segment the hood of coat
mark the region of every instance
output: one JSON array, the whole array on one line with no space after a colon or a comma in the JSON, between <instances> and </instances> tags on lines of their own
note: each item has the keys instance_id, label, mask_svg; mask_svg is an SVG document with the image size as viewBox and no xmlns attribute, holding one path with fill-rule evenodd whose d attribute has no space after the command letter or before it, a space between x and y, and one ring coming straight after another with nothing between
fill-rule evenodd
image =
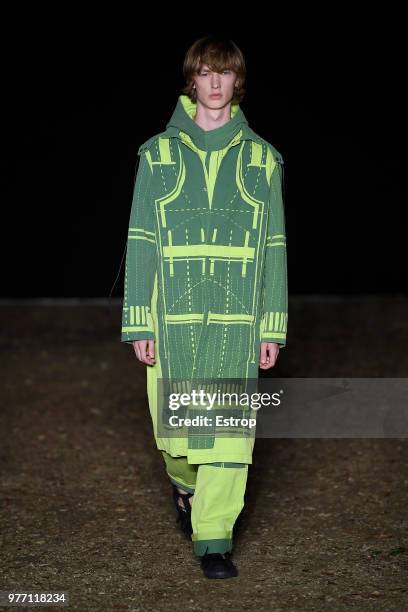
<instances>
[{"instance_id":1,"label":"hood of coat","mask_svg":"<svg viewBox=\"0 0 408 612\"><path fill-rule=\"evenodd\" d=\"M155 144L158 138L170 138L175 137L185 142L191 140L194 146L204 151L219 150L227 147L234 137L236 141L249 140L261 144L266 143L250 126L239 104L231 104L231 119L222 126L211 130L204 130L193 120L196 110L197 103L190 100L187 95L181 94L170 119L166 125L166 130L152 136L139 146L138 154L141 154ZM267 142L268 147L271 149L276 160L283 165L283 157L271 143Z\"/></svg>"},{"instance_id":2,"label":"hood of coat","mask_svg":"<svg viewBox=\"0 0 408 612\"><path fill-rule=\"evenodd\" d=\"M179 97L175 108L170 119L166 125L166 134L175 136L179 136L180 132L187 134L191 139L196 147L202 150L209 151L222 149L228 145L231 141L239 132L243 135L248 133L248 122L239 104L231 104L231 118L223 125L217 128L210 130L205 130L196 123L193 119L196 113L197 103L193 101L186 95L182 94Z\"/></svg>"}]
</instances>

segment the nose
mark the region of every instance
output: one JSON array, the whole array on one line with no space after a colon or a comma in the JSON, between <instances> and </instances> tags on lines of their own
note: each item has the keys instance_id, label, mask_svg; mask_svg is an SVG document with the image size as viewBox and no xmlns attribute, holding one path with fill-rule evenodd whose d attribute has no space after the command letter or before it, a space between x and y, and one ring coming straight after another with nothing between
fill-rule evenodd
<instances>
[{"instance_id":1,"label":"nose","mask_svg":"<svg viewBox=\"0 0 408 612\"><path fill-rule=\"evenodd\" d=\"M213 73L212 76L212 87L215 88L219 88L220 85L219 82L220 77L219 76L217 73Z\"/></svg>"}]
</instances>

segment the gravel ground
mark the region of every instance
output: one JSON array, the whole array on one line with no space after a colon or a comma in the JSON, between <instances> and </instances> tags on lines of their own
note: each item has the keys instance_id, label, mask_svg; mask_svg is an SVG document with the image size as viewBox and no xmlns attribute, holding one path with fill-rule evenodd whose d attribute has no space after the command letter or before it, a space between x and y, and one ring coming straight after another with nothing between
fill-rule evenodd
<instances>
[{"instance_id":1,"label":"gravel ground","mask_svg":"<svg viewBox=\"0 0 408 612\"><path fill-rule=\"evenodd\" d=\"M408 444L406 439L257 439L250 469L245 508L236 526L234 557L240 576L230 580L209 580L204 577L190 545L177 530L170 486L154 442L145 389L145 366L135 358L132 347L119 342L120 305L3 305L0 310L3 324L1 347L2 443L0 447L2 513L0 519L1 548L0 589L68 590L71 610L284 610L371 610L407 610L408 535L407 530L408 482ZM281 376L407 377L408 371L407 299L321 299L293 298L288 346L282 350L274 374Z\"/></svg>"}]
</instances>

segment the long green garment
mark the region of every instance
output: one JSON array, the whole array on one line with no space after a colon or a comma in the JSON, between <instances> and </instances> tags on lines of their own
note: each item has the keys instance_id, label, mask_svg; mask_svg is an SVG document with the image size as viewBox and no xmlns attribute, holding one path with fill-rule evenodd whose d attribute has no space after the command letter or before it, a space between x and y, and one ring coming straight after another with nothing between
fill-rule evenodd
<instances>
[{"instance_id":1,"label":"long green garment","mask_svg":"<svg viewBox=\"0 0 408 612\"><path fill-rule=\"evenodd\" d=\"M240 105L231 105L231 119L221 127L206 131L193 121L197 105L186 95L180 95L166 130L151 137L138 148L140 159L135 183L130 217L126 260L121 342L127 343L142 339L154 339L156 364L147 368L147 391L157 447L174 456L187 456L189 464L222 461L252 463L253 437L159 437L157 430L157 382L162 379L189 380L193 377L216 379L254 379L258 377L260 345L262 341L275 342L282 347L286 345L288 299L285 221L282 193L283 159L279 152L250 128Z\"/></svg>"}]
</instances>

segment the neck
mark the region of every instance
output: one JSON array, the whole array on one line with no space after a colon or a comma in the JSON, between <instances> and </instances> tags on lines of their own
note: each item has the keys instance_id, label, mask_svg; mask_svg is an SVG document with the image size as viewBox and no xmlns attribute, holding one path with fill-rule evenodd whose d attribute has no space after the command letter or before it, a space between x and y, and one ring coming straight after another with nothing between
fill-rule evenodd
<instances>
[{"instance_id":1,"label":"neck","mask_svg":"<svg viewBox=\"0 0 408 612\"><path fill-rule=\"evenodd\" d=\"M196 113L192 118L195 123L205 130L212 130L221 127L231 119L231 101L223 107L218 109L214 109L206 107L197 99L197 108Z\"/></svg>"}]
</instances>

